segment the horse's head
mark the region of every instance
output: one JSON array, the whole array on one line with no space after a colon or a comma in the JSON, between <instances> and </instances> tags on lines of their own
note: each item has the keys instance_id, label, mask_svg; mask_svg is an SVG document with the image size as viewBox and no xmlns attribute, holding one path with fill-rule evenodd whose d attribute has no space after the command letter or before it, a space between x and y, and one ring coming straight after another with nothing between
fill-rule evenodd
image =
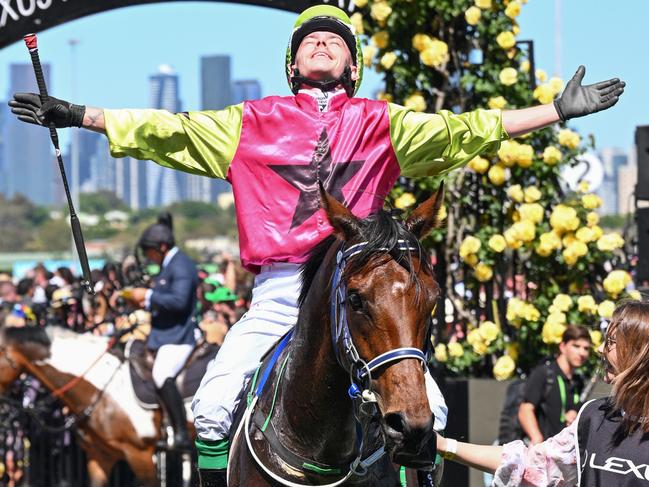
<instances>
[{"instance_id":1,"label":"horse's head","mask_svg":"<svg viewBox=\"0 0 649 487\"><path fill-rule=\"evenodd\" d=\"M41 327L5 327L0 334L0 394L4 394L8 387L19 378L22 373L26 371L26 364L31 361L36 361L46 359L49 355L50 340L46 333Z\"/></svg>"},{"instance_id":2,"label":"horse's head","mask_svg":"<svg viewBox=\"0 0 649 487\"><path fill-rule=\"evenodd\" d=\"M418 243L437 223L437 217L443 198L443 187L436 194L413 211L405 222L398 221L385 211L364 219L357 218L344 206L322 190L321 194L324 207L336 237L343 242L336 258L339 263L332 280L334 287L343 291L332 290L332 325L334 332L334 348L342 366L360 374L361 388L370 388L376 395L387 450L395 462L407 465L428 443L432 436L434 419L427 398L424 373L425 352L430 345L430 321L439 293L439 287L434 278L429 254ZM355 350L350 352L345 337L345 326ZM367 374L367 367L362 364L370 364L371 372ZM355 352L361 360L354 363Z\"/></svg>"}]
</instances>

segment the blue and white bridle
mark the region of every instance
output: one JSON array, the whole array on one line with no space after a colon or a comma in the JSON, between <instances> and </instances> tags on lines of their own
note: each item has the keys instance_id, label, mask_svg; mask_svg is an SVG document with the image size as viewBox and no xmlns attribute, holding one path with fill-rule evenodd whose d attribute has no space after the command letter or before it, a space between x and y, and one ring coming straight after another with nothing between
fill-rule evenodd
<instances>
[{"instance_id":1,"label":"blue and white bridle","mask_svg":"<svg viewBox=\"0 0 649 487\"><path fill-rule=\"evenodd\" d=\"M342 277L347 261L352 257L358 254L367 246L369 242L362 242L345 249L344 247L339 250L336 257L336 266L332 280L332 297L330 306L332 342L337 360L342 367L350 373L351 384L349 394L353 397L361 392L358 382L365 383L367 389L371 388L371 372L389 363L407 359L416 359L421 361L424 369L427 369L427 356L420 348L410 347L404 347L396 348L381 354L368 362L364 361L360 356L354 344L349 328L346 311L347 289ZM405 251L418 251L419 249L412 247L406 240L398 240L398 250Z\"/></svg>"}]
</instances>

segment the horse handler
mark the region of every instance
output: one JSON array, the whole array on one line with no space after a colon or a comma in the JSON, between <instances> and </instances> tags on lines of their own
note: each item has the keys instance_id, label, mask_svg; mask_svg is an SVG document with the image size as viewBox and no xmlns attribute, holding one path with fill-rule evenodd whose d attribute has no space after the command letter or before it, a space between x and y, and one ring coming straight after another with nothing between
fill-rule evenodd
<instances>
[{"instance_id":1,"label":"horse handler","mask_svg":"<svg viewBox=\"0 0 649 487\"><path fill-rule=\"evenodd\" d=\"M293 96L284 97L272 96L217 110L174 114L158 110L108 110L77 105L50 97L43 100L36 94L15 94L10 106L20 120L41 125L52 122L58 127L78 126L108 135L112 156L154 160L161 165L200 175L227 179L233 186L243 266L257 274L250 311L230 330L218 355L210 365L193 402L202 485L224 485L230 428L240 389L258 366L261 357L297 320L300 285L299 265L306 260L311 249L333 232L319 203L318 183L360 218L378 210L399 176L424 177L443 174L462 166L478 154L496 151L501 141L567 119L593 113L615 105L625 86L618 78L583 87L584 67L580 67L560 98L549 104L518 110L477 110L459 115L443 110L435 114L417 113L395 104L354 97L361 83L363 66L361 44L346 13L328 4L309 8L297 17L286 53L286 74ZM441 394L431 377L427 375L427 388L436 431L445 427L447 409Z\"/></svg>"}]
</instances>

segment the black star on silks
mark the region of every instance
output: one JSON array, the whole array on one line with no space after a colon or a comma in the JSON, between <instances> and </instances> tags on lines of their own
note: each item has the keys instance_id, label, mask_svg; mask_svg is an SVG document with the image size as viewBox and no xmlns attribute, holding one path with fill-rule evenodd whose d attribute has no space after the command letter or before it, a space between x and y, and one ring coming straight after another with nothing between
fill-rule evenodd
<instances>
[{"instance_id":1,"label":"black star on silks","mask_svg":"<svg viewBox=\"0 0 649 487\"><path fill-rule=\"evenodd\" d=\"M269 165L270 168L300 192L290 229L297 227L303 223L320 209L320 199L318 185L318 181L322 181L324 187L334 198L344 203L343 188L354 176L358 172L365 161L332 162L331 153L327 133L324 129L321 134L311 161L309 165Z\"/></svg>"}]
</instances>

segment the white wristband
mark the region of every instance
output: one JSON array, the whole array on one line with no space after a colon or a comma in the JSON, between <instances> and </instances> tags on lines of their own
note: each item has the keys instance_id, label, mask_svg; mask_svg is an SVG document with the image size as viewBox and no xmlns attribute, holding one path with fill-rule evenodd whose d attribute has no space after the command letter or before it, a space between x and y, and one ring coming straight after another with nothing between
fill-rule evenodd
<instances>
[{"instance_id":1,"label":"white wristband","mask_svg":"<svg viewBox=\"0 0 649 487\"><path fill-rule=\"evenodd\" d=\"M444 453L443 452L443 457L446 459L453 460L451 459L455 458L457 452L458 444L457 440L453 439L448 439L447 437L446 442L446 449Z\"/></svg>"}]
</instances>

